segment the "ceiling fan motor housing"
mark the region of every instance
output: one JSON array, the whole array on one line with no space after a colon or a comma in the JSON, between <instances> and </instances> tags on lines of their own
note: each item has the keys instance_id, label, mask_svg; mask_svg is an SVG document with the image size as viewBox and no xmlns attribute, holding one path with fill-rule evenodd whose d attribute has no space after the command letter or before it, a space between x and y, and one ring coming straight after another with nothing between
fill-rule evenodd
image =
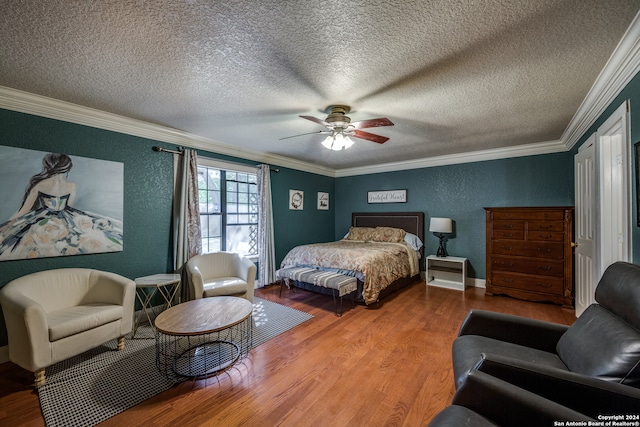
<instances>
[{"instance_id":1,"label":"ceiling fan motor housing","mask_svg":"<svg viewBox=\"0 0 640 427\"><path fill-rule=\"evenodd\" d=\"M348 116L344 115L350 111L350 107L345 105L333 105L326 108L329 112L329 116L324 121L338 127L344 128L352 121Z\"/></svg>"}]
</instances>

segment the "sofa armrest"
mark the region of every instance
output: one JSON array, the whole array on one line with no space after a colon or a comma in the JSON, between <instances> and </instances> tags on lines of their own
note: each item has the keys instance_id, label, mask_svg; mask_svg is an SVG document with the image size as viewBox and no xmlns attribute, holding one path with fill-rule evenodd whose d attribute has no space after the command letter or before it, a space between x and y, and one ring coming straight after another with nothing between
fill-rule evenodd
<instances>
[{"instance_id":1,"label":"sofa armrest","mask_svg":"<svg viewBox=\"0 0 640 427\"><path fill-rule=\"evenodd\" d=\"M240 257L240 270L241 278L247 282L249 288L252 289L255 287L255 282L257 270L256 266L251 260L246 257Z\"/></svg>"},{"instance_id":2,"label":"sofa armrest","mask_svg":"<svg viewBox=\"0 0 640 427\"><path fill-rule=\"evenodd\" d=\"M83 303L107 303L122 306L123 314L120 327L121 332L123 335L131 331L133 324L133 320L135 300L135 292L136 286L134 281L128 278L115 273L97 270L91 270L89 277L90 288L83 299Z\"/></svg>"},{"instance_id":3,"label":"sofa armrest","mask_svg":"<svg viewBox=\"0 0 640 427\"><path fill-rule=\"evenodd\" d=\"M466 335L478 335L549 352L555 353L557 344L560 338L569 327L565 325L542 321L519 316L482 310L471 310L463 321L459 331L459 336Z\"/></svg>"},{"instance_id":4,"label":"sofa armrest","mask_svg":"<svg viewBox=\"0 0 640 427\"><path fill-rule=\"evenodd\" d=\"M195 264L191 263L186 264L188 282L189 290L189 299L199 299L203 297L204 289L204 279L202 274L199 268Z\"/></svg>"},{"instance_id":5,"label":"sofa armrest","mask_svg":"<svg viewBox=\"0 0 640 427\"><path fill-rule=\"evenodd\" d=\"M586 421L592 419L579 412L480 371L471 371L454 396L452 404L465 407L502 426L512 425L525 426L553 426L556 420Z\"/></svg>"},{"instance_id":6,"label":"sofa armrest","mask_svg":"<svg viewBox=\"0 0 640 427\"><path fill-rule=\"evenodd\" d=\"M14 289L6 287L0 290L0 300L7 330L10 360L22 367L33 372L51 364L51 352L49 346L49 329L45 310L40 304Z\"/></svg>"},{"instance_id":7,"label":"sofa armrest","mask_svg":"<svg viewBox=\"0 0 640 427\"><path fill-rule=\"evenodd\" d=\"M91 289L85 298L88 300L84 302L101 302L125 306L131 305L132 309L135 298L135 282L128 278L114 273L97 270L92 270L90 275Z\"/></svg>"},{"instance_id":8,"label":"sofa armrest","mask_svg":"<svg viewBox=\"0 0 640 427\"><path fill-rule=\"evenodd\" d=\"M482 372L548 399L595 419L602 415L623 415L627 414L638 415L640 411L640 389L572 372L495 355L483 355L473 371Z\"/></svg>"}]
</instances>

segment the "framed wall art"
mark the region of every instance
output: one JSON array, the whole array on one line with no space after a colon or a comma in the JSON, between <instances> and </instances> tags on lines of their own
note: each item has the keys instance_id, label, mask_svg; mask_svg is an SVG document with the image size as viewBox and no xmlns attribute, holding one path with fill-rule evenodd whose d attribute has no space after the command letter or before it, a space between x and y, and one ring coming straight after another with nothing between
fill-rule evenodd
<instances>
[{"instance_id":1,"label":"framed wall art","mask_svg":"<svg viewBox=\"0 0 640 427\"><path fill-rule=\"evenodd\" d=\"M329 210L329 193L325 192L318 192L317 195L317 209L320 210Z\"/></svg>"},{"instance_id":2,"label":"framed wall art","mask_svg":"<svg viewBox=\"0 0 640 427\"><path fill-rule=\"evenodd\" d=\"M401 190L374 191L369 191L367 194L367 201L369 204L380 203L405 203L407 200L407 192L406 188Z\"/></svg>"},{"instance_id":3,"label":"framed wall art","mask_svg":"<svg viewBox=\"0 0 640 427\"><path fill-rule=\"evenodd\" d=\"M0 206L0 261L114 252L123 251L123 198L124 164L117 162L10 147L0 146L0 196L3 202Z\"/></svg>"},{"instance_id":4,"label":"framed wall art","mask_svg":"<svg viewBox=\"0 0 640 427\"><path fill-rule=\"evenodd\" d=\"M292 210L303 210L304 196L304 192L300 190L289 190L289 209Z\"/></svg>"}]
</instances>

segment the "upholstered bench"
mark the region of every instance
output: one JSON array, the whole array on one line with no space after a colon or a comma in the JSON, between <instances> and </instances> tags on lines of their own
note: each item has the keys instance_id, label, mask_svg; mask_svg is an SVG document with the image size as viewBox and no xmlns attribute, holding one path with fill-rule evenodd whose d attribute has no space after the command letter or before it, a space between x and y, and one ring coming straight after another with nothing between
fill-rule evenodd
<instances>
[{"instance_id":1,"label":"upholstered bench","mask_svg":"<svg viewBox=\"0 0 640 427\"><path fill-rule=\"evenodd\" d=\"M310 285L332 289L332 293L334 301L334 306L337 316L342 316L342 304L344 296L352 293L357 290L357 278L329 271L325 271L307 267L288 267L276 271L276 279L280 281L280 297L282 293L282 288L285 283L289 288L289 280L306 283ZM340 299L340 303L339 310L336 304L336 291Z\"/></svg>"}]
</instances>

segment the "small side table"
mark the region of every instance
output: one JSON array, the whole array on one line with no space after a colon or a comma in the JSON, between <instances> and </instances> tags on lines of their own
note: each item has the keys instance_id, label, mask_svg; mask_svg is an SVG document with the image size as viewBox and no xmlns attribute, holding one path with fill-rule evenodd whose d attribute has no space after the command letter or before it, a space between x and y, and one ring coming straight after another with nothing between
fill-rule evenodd
<instances>
[{"instance_id":1,"label":"small side table","mask_svg":"<svg viewBox=\"0 0 640 427\"><path fill-rule=\"evenodd\" d=\"M440 287L464 291L466 287L466 270L467 258L447 256L449 257L440 257L433 255L427 256L426 275L426 283L427 285Z\"/></svg>"},{"instance_id":2,"label":"small side table","mask_svg":"<svg viewBox=\"0 0 640 427\"><path fill-rule=\"evenodd\" d=\"M157 274L153 275L135 278L136 290L136 297L141 305L141 309L138 315L134 320L132 335L134 339L137 330L144 316L152 327L155 327L151 315L152 313L154 319L158 314L151 305L154 296L157 294L161 295L164 302L160 311L165 310L173 305L178 298L181 281L181 276L178 274Z\"/></svg>"}]
</instances>

